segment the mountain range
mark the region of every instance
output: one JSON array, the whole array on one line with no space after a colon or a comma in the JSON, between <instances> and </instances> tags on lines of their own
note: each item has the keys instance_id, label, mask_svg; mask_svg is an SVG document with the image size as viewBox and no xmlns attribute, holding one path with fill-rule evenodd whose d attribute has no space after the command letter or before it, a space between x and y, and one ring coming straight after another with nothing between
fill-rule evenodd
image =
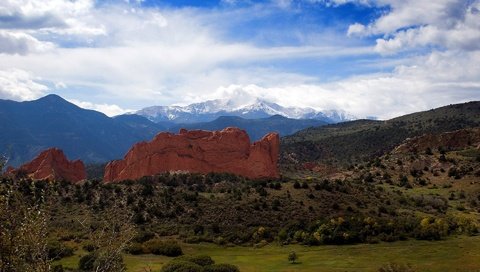
<instances>
[{"instance_id":1,"label":"mountain range","mask_svg":"<svg viewBox=\"0 0 480 272\"><path fill-rule=\"evenodd\" d=\"M144 117L134 114L121 115L111 118L102 113L81 108L56 95L48 95L35 101L18 102L7 100L0 100L0 154L9 157L8 165L17 166L32 159L42 151L51 147L61 148L70 159L80 159L87 163L99 163L122 158L133 144L140 141L151 140L158 132L165 131L177 133L180 128L213 130L231 126L235 126L246 130L252 141L257 140L267 133L275 131L284 136L311 126L325 125L327 123L319 120L300 120L283 117L278 115L255 119L248 119L232 116L222 116L208 122L180 124L169 121L155 123Z\"/></svg>"},{"instance_id":2,"label":"mountain range","mask_svg":"<svg viewBox=\"0 0 480 272\"><path fill-rule=\"evenodd\" d=\"M209 100L204 102L191 104L187 106L154 106L145 108L135 112L135 114L143 116L152 121L158 123L166 122L183 123L195 123L212 121L222 116L235 116L250 119L266 118L271 116L278 115L288 118L295 119L312 119L322 121L326 123L338 123L357 119L356 117L342 110L332 110L320 111L310 108L286 107L260 99L254 99L246 103L240 103L234 99L223 99Z\"/></svg>"},{"instance_id":3,"label":"mountain range","mask_svg":"<svg viewBox=\"0 0 480 272\"><path fill-rule=\"evenodd\" d=\"M246 130L253 142L269 132L278 132L281 136L281 163L293 163L313 161L335 163L351 163L371 158L398 145L407 138L429 133L437 133L480 126L480 102L473 102L458 104L407 115L384 121L360 120L331 124L333 117L327 121L315 119L295 119L285 117L287 109L280 116L279 111L265 111L276 105L260 102L255 105L271 105L258 111L244 111L243 117L235 116L220 116L213 120L201 122L191 122L180 123L181 118L169 120L159 119L155 122L137 114L127 114L110 118L102 113L81 108L56 95L49 95L37 100L21 102L0 99L0 155L5 155L9 158L8 165L17 166L32 159L42 151L53 146L63 150L69 159L80 159L87 163L100 163L122 158L133 144L140 141L151 140L158 132L165 131L177 133L180 128L193 129L220 130L231 125ZM307 116L305 111L301 114L290 108L291 116ZM203 112L213 112L211 105L206 101ZM201 112L199 104L195 104L196 113ZM207 115L198 114L195 118L206 118ZM349 116L338 112L345 119ZM247 109L260 108L251 106ZM260 118L251 119L256 116Z\"/></svg>"}]
</instances>

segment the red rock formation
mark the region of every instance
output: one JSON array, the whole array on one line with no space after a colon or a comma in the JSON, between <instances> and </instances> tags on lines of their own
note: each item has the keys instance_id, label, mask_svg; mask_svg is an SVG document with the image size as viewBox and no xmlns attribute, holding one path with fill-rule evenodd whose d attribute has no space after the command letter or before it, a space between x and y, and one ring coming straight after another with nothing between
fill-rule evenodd
<instances>
[{"instance_id":1,"label":"red rock formation","mask_svg":"<svg viewBox=\"0 0 480 272\"><path fill-rule=\"evenodd\" d=\"M279 150L279 137L277 133L269 133L260 140L251 144L248 134L243 130L236 128L226 128L220 131L211 131L195 130L189 131L182 129L179 134L165 133L160 133L150 142L141 142L134 145L128 152L123 160L112 161L106 166L104 178L105 182L119 181L129 179L134 180L146 176L172 171L185 171L198 173L221 172L228 172L254 179L279 176L277 165Z\"/></svg>"},{"instance_id":2,"label":"red rock formation","mask_svg":"<svg viewBox=\"0 0 480 272\"><path fill-rule=\"evenodd\" d=\"M32 161L23 165L17 169L10 169L8 172L15 175L20 174L25 174L26 176L35 180L42 180L46 179L51 181L62 180L66 180L72 182L77 182L86 179L86 171L83 162L79 160L73 161L68 161L62 150L56 148L52 148L42 152Z\"/></svg>"},{"instance_id":3,"label":"red rock formation","mask_svg":"<svg viewBox=\"0 0 480 272\"><path fill-rule=\"evenodd\" d=\"M440 146L449 150L463 149L469 146L475 146L480 145L480 128L474 128L472 129L463 129L450 132L443 133L437 134L427 134L405 140L404 142L393 150L393 153L404 153L417 151L418 152L424 152L426 148L436 149Z\"/></svg>"}]
</instances>

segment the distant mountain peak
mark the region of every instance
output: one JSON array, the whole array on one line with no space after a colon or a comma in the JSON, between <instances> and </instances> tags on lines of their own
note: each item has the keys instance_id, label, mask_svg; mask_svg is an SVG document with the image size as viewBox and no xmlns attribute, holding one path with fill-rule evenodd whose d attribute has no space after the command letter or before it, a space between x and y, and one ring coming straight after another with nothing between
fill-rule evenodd
<instances>
[{"instance_id":1,"label":"distant mountain peak","mask_svg":"<svg viewBox=\"0 0 480 272\"><path fill-rule=\"evenodd\" d=\"M58 95L54 94L49 94L45 96L38 99L36 100L38 101L42 101L59 102L69 102L67 101Z\"/></svg>"},{"instance_id":2,"label":"distant mountain peak","mask_svg":"<svg viewBox=\"0 0 480 272\"><path fill-rule=\"evenodd\" d=\"M236 116L248 119L266 118L274 115L278 115L294 119L312 119L324 121L328 123L336 123L358 119L342 110L330 110L322 112L311 108L289 107L284 107L276 103L259 98L246 97L238 100L230 98L210 100L203 102L195 103L185 106L153 106L145 108L136 112L136 114L143 116L154 122L158 122L171 121L177 123L186 123L205 122L212 121L221 116Z\"/></svg>"}]
</instances>

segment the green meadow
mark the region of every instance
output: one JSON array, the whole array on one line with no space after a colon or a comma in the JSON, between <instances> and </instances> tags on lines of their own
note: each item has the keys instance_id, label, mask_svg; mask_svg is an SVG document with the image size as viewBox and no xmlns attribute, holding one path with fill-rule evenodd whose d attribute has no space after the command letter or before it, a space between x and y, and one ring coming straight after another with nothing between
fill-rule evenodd
<instances>
[{"instance_id":1,"label":"green meadow","mask_svg":"<svg viewBox=\"0 0 480 272\"><path fill-rule=\"evenodd\" d=\"M465 236L459 236L440 241L424 241L412 240L389 243L349 245L343 246L316 246L310 247L299 245L280 246L276 245L268 245L262 248L242 247L222 247L211 244L182 244L184 254L200 255L209 255L218 263L229 263L237 265L244 272L257 272L280 271L288 272L303 271L377 271L379 267L390 262L409 264L417 271L463 271L467 272L480 271L480 236L469 237ZM164 264L172 258L150 255L124 255L128 271L159 271ZM82 253L78 251L76 255L59 261L65 267L75 268ZM299 258L297 264L289 264L288 259L288 253L295 250Z\"/></svg>"}]
</instances>

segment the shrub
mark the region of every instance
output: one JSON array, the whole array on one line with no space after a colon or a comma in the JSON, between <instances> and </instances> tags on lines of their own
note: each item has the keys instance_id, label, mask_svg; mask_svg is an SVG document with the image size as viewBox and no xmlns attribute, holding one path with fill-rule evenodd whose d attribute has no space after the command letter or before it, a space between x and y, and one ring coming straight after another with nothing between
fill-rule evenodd
<instances>
[{"instance_id":1,"label":"shrub","mask_svg":"<svg viewBox=\"0 0 480 272\"><path fill-rule=\"evenodd\" d=\"M152 232L148 231L141 231L135 236L134 241L139 243L143 243L154 238L155 236L156 235Z\"/></svg>"},{"instance_id":2,"label":"shrub","mask_svg":"<svg viewBox=\"0 0 480 272\"><path fill-rule=\"evenodd\" d=\"M207 266L204 268L204 272L239 272L240 270L235 265L229 264L214 264Z\"/></svg>"},{"instance_id":3,"label":"shrub","mask_svg":"<svg viewBox=\"0 0 480 272\"><path fill-rule=\"evenodd\" d=\"M152 239L154 240L147 241L144 245L148 250L151 253L157 255L164 255L170 257L175 257L179 256L183 254L181 247L174 241L164 241L157 239Z\"/></svg>"},{"instance_id":4,"label":"shrub","mask_svg":"<svg viewBox=\"0 0 480 272\"><path fill-rule=\"evenodd\" d=\"M93 244L89 243L84 245L83 246L82 248L87 251L90 252L92 252L98 248Z\"/></svg>"},{"instance_id":5,"label":"shrub","mask_svg":"<svg viewBox=\"0 0 480 272\"><path fill-rule=\"evenodd\" d=\"M177 261L175 260L168 263L164 266L162 267L161 272L203 272L203 268L199 265L191 262L183 261Z\"/></svg>"},{"instance_id":6,"label":"shrub","mask_svg":"<svg viewBox=\"0 0 480 272\"><path fill-rule=\"evenodd\" d=\"M117 254L118 255L110 255L106 256L96 252L90 253L80 258L78 268L83 271L103 271L107 272L122 271L125 269L121 255Z\"/></svg>"},{"instance_id":7,"label":"shrub","mask_svg":"<svg viewBox=\"0 0 480 272\"><path fill-rule=\"evenodd\" d=\"M54 272L63 272L65 271L62 265L56 265L54 266L53 266L51 271Z\"/></svg>"},{"instance_id":8,"label":"shrub","mask_svg":"<svg viewBox=\"0 0 480 272\"><path fill-rule=\"evenodd\" d=\"M79 261L79 265L78 267L80 270L89 271L93 270L95 261L96 260L96 256L94 253L90 253L86 255L81 257Z\"/></svg>"},{"instance_id":9,"label":"shrub","mask_svg":"<svg viewBox=\"0 0 480 272\"><path fill-rule=\"evenodd\" d=\"M132 243L126 250L129 254L136 255L144 254L145 252L145 250L141 243Z\"/></svg>"},{"instance_id":10,"label":"shrub","mask_svg":"<svg viewBox=\"0 0 480 272\"><path fill-rule=\"evenodd\" d=\"M214 263L214 262L210 256L204 255L199 255L197 256L181 256L174 259L176 261L178 261L191 262L201 266L206 266L215 264Z\"/></svg>"},{"instance_id":11,"label":"shrub","mask_svg":"<svg viewBox=\"0 0 480 272\"><path fill-rule=\"evenodd\" d=\"M64 244L57 241L49 241L47 245L48 255L49 259L56 260L58 260L65 257L72 256L74 255L74 249L66 246Z\"/></svg>"}]
</instances>

